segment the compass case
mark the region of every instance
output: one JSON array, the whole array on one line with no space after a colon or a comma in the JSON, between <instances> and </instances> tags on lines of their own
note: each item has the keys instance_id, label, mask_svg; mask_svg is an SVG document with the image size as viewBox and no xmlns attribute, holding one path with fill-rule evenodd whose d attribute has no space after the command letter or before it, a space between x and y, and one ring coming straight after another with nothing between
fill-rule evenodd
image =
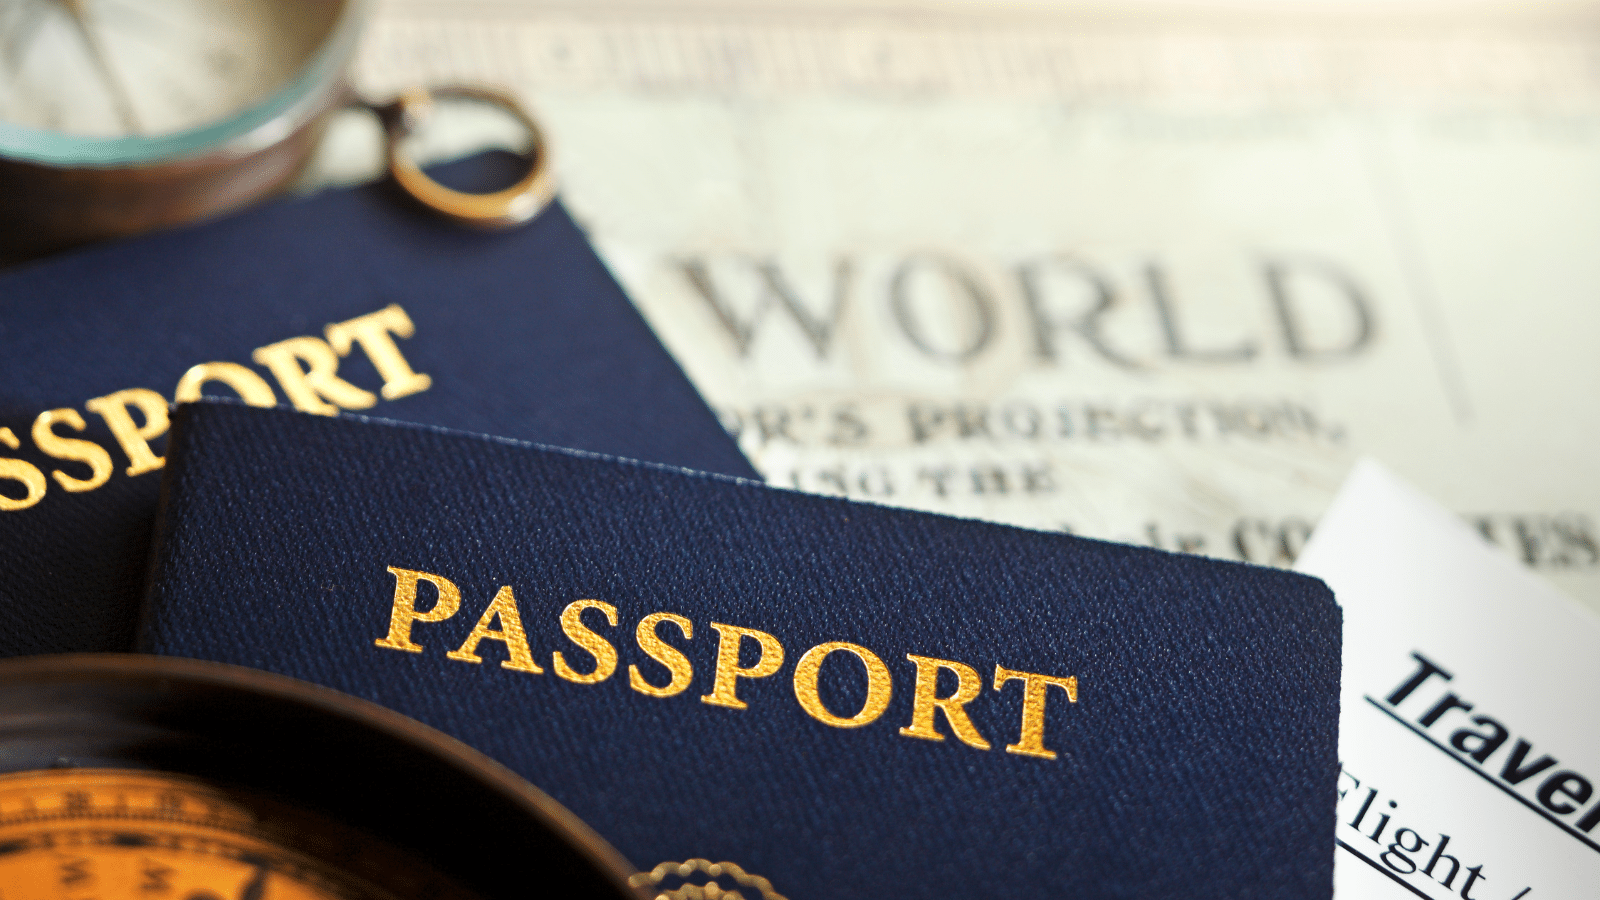
<instances>
[{"instance_id":1,"label":"compass case","mask_svg":"<svg viewBox=\"0 0 1600 900\"><path fill-rule=\"evenodd\" d=\"M411 207L397 188L374 186L274 204L224 221L99 247L0 274L0 623L0 655L130 649L163 458L169 399L203 393L328 412L354 408L393 418L492 433L744 476L754 472L558 202L524 228L494 233L466 229ZM448 166L441 176L460 186L519 173L524 161L491 155Z\"/></svg>"},{"instance_id":2,"label":"compass case","mask_svg":"<svg viewBox=\"0 0 1600 900\"><path fill-rule=\"evenodd\" d=\"M179 408L143 632L146 650L259 667L324 684L391 707L457 737L516 770L587 822L636 864L694 879L705 859L765 878L782 897L1328 898L1331 894L1341 614L1321 582L1291 573L785 491L731 478L434 429L210 403Z\"/></svg>"},{"instance_id":3,"label":"compass case","mask_svg":"<svg viewBox=\"0 0 1600 900\"><path fill-rule=\"evenodd\" d=\"M6 898L52 897L283 898L486 900L526 896L530 872L554 895L612 900L644 900L627 883L629 864L575 817L504 768L454 740L382 707L269 673L204 662L127 654L69 654L0 661L0 883ZM224 887L244 867L258 870L254 888ZM519 868L484 863L517 859Z\"/></svg>"}]
</instances>

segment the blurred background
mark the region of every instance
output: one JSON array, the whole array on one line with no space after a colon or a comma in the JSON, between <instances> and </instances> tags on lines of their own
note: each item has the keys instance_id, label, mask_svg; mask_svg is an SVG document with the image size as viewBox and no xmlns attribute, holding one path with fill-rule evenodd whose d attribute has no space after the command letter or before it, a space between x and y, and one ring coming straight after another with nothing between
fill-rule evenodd
<instances>
[{"instance_id":1,"label":"blurred background","mask_svg":"<svg viewBox=\"0 0 1600 900\"><path fill-rule=\"evenodd\" d=\"M1600 431L1600 8L1572 3L1371 2L867 3L389 1L376 4L353 73L361 90L378 96L412 83L461 80L514 86L548 126L565 201L659 333L770 483L1267 564L1288 564L1356 456L1370 453L1459 512L1488 537L1591 607L1600 609L1600 478L1591 460ZM357 180L373 164L376 127L353 116L324 145L309 182ZM482 124L432 131L434 154L460 153L485 140Z\"/></svg>"}]
</instances>

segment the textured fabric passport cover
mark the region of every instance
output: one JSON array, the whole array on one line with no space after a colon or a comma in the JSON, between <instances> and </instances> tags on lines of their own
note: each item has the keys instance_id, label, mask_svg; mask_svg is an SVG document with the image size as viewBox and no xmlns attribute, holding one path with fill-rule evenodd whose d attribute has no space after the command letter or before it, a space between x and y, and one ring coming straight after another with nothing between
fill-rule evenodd
<instances>
[{"instance_id":1,"label":"textured fabric passport cover","mask_svg":"<svg viewBox=\"0 0 1600 900\"><path fill-rule=\"evenodd\" d=\"M130 648L165 440L162 406L193 365L216 362L204 391L230 397L253 388L263 402L369 406L375 414L752 477L752 470L559 205L523 229L494 234L463 229L411 208L379 186L268 206L225 221L89 250L0 275L0 429L0 495L0 655ZM348 388L308 376L291 397L273 366L306 371L313 362L327 365ZM448 166L457 180L489 174L495 156ZM131 452L112 434L107 416L120 420Z\"/></svg>"},{"instance_id":2,"label":"textured fabric passport cover","mask_svg":"<svg viewBox=\"0 0 1600 900\"><path fill-rule=\"evenodd\" d=\"M1327 898L1331 892L1341 615L1321 582L1283 572L772 489L756 483L434 429L211 403L180 407L142 633L146 650L262 667L367 697L442 729L503 761L584 818L641 868L698 858L736 863L791 900L905 897ZM971 693L954 717L931 705L918 738L919 671L936 698ZM678 649L687 685L673 679L657 641ZM1026 693L1037 683L1039 725L1030 748ZM997 666L1058 680L1015 678L996 684ZM641 643L638 622L660 612L683 619L651 622Z\"/></svg>"}]
</instances>

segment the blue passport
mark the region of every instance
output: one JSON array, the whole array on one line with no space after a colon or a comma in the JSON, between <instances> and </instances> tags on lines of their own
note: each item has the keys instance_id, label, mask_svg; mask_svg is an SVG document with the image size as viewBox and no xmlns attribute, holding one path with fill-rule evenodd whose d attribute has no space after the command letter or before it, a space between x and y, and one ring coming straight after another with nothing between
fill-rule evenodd
<instances>
[{"instance_id":1,"label":"blue passport","mask_svg":"<svg viewBox=\"0 0 1600 900\"><path fill-rule=\"evenodd\" d=\"M741 476L756 474L558 204L524 228L496 234L467 230L411 208L388 187L374 186L273 205L205 226L109 245L0 274L0 656L47 652L125 650L131 647L166 439L169 399L213 394L325 413L362 409L391 418L493 433ZM495 178L504 157L485 156L455 164L440 175L458 182Z\"/></svg>"},{"instance_id":2,"label":"blue passport","mask_svg":"<svg viewBox=\"0 0 1600 900\"><path fill-rule=\"evenodd\" d=\"M1297 574L768 488L756 482L425 427L205 402L179 408L142 627L144 650L270 669L379 702L464 740L528 778L597 829L641 869L640 882L665 892L712 881L747 898L1327 898L1331 895L1341 614L1322 582Z\"/></svg>"}]
</instances>

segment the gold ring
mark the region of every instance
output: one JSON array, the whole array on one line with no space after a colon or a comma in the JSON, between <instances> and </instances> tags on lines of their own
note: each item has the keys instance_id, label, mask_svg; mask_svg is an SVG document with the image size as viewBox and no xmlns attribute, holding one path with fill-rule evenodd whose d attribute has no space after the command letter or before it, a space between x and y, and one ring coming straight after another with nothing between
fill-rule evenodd
<instances>
[{"instance_id":1,"label":"gold ring","mask_svg":"<svg viewBox=\"0 0 1600 900\"><path fill-rule=\"evenodd\" d=\"M551 174L549 146L538 124L512 95L495 89L472 86L449 86L429 88L415 87L402 92L392 103L377 110L386 127L390 172L403 189L419 202L463 224L484 228L505 228L529 221L553 199L555 191ZM427 118L436 99L472 99L497 106L520 121L531 135L529 171L513 186L490 193L465 193L443 186L424 173L405 149L405 139Z\"/></svg>"}]
</instances>

